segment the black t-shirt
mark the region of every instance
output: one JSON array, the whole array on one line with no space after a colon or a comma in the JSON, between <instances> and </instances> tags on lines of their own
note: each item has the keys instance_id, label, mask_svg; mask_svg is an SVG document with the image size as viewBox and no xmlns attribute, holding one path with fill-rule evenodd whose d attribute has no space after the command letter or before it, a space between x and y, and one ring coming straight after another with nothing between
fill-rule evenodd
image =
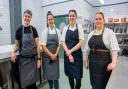
<instances>
[{"instance_id":1,"label":"black t-shirt","mask_svg":"<svg viewBox=\"0 0 128 89\"><path fill-rule=\"evenodd\" d=\"M21 48L22 38L22 36L23 32L22 34L23 30L23 26L22 26L18 28L16 32L15 39L19 41L20 43L19 42ZM38 34L36 28L35 29L32 25L31 27L33 32L33 38L39 37L38 36ZM31 30L29 25L28 27L24 27L24 34L31 33Z\"/></svg>"}]
</instances>

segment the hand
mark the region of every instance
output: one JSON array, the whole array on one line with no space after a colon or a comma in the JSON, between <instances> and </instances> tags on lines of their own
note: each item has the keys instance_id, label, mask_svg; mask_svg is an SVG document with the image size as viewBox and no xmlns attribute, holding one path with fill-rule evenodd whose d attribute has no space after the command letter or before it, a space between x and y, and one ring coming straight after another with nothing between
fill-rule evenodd
<instances>
[{"instance_id":1,"label":"hand","mask_svg":"<svg viewBox=\"0 0 128 89\"><path fill-rule=\"evenodd\" d=\"M69 55L69 61L72 63L74 63L74 59L72 55Z\"/></svg>"},{"instance_id":2,"label":"hand","mask_svg":"<svg viewBox=\"0 0 128 89\"><path fill-rule=\"evenodd\" d=\"M41 66L41 60L37 60L37 68L38 70Z\"/></svg>"},{"instance_id":3,"label":"hand","mask_svg":"<svg viewBox=\"0 0 128 89\"><path fill-rule=\"evenodd\" d=\"M72 51L71 53L71 50L67 50L69 51L66 51L67 56L71 55Z\"/></svg>"},{"instance_id":4,"label":"hand","mask_svg":"<svg viewBox=\"0 0 128 89\"><path fill-rule=\"evenodd\" d=\"M88 69L89 69L89 62L87 61L85 61L85 68Z\"/></svg>"},{"instance_id":5,"label":"hand","mask_svg":"<svg viewBox=\"0 0 128 89\"><path fill-rule=\"evenodd\" d=\"M115 63L111 62L113 63L108 64L107 69L108 71L112 70L116 67L116 63Z\"/></svg>"},{"instance_id":6,"label":"hand","mask_svg":"<svg viewBox=\"0 0 128 89\"><path fill-rule=\"evenodd\" d=\"M13 52L11 54L11 61L15 63L16 61L16 54L17 53Z\"/></svg>"},{"instance_id":7,"label":"hand","mask_svg":"<svg viewBox=\"0 0 128 89\"><path fill-rule=\"evenodd\" d=\"M52 54L51 57L52 60L56 60L57 58L56 54Z\"/></svg>"}]
</instances>

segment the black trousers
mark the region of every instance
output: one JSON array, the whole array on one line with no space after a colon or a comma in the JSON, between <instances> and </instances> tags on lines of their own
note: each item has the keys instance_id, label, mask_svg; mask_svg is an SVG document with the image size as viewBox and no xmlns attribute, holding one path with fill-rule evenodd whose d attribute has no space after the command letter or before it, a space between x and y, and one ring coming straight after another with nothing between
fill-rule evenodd
<instances>
[{"instance_id":1,"label":"black trousers","mask_svg":"<svg viewBox=\"0 0 128 89\"><path fill-rule=\"evenodd\" d=\"M90 62L89 67L90 65L90 80L92 87L92 89L105 89L109 79L112 71L107 71L107 65L110 63L108 62Z\"/></svg>"},{"instance_id":2,"label":"black trousers","mask_svg":"<svg viewBox=\"0 0 128 89\"><path fill-rule=\"evenodd\" d=\"M54 89L59 89L59 80L48 80L49 85L50 89L53 89L54 86Z\"/></svg>"},{"instance_id":3,"label":"black trousers","mask_svg":"<svg viewBox=\"0 0 128 89\"><path fill-rule=\"evenodd\" d=\"M36 85L37 84L32 84L28 86L27 85L26 89L38 89Z\"/></svg>"},{"instance_id":4,"label":"black trousers","mask_svg":"<svg viewBox=\"0 0 128 89\"><path fill-rule=\"evenodd\" d=\"M81 87L81 79L72 79L70 76L69 78L69 82L71 89L80 89Z\"/></svg>"}]
</instances>

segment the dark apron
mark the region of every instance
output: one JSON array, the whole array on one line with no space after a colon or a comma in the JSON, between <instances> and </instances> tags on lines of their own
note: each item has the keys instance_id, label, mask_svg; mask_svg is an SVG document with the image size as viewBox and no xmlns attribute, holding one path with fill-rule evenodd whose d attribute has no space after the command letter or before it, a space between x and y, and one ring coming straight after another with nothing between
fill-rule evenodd
<instances>
[{"instance_id":1,"label":"dark apron","mask_svg":"<svg viewBox=\"0 0 128 89\"><path fill-rule=\"evenodd\" d=\"M72 55L74 58L74 63L71 63L69 60L69 58L66 54L66 52L64 52L64 62L65 74L69 77L77 79L81 79L83 76L83 56L81 48L78 49L78 50L72 53ZM76 27L78 28L74 31L69 30L69 26L68 29L66 33L66 39L65 37L66 40L65 41L68 48L68 49L72 49L78 42L79 44L79 40L78 27Z\"/></svg>"},{"instance_id":2,"label":"dark apron","mask_svg":"<svg viewBox=\"0 0 128 89\"><path fill-rule=\"evenodd\" d=\"M111 60L110 52L106 47L104 44L103 39L103 34L104 30L101 35L93 35L90 39L88 43L90 48L90 49L94 49L92 50L90 50L89 59L89 64L90 76L90 80L92 87L92 89L105 89L106 86L108 81L111 74L111 71L107 71L107 67L110 62L111 64L112 58ZM108 52L106 52L96 51L99 49L108 50Z\"/></svg>"},{"instance_id":3,"label":"dark apron","mask_svg":"<svg viewBox=\"0 0 128 89\"><path fill-rule=\"evenodd\" d=\"M35 53L36 55L35 48L35 42L34 40L32 28L30 26L31 32L32 33L24 33L24 28L23 26L22 37L22 45L20 53L19 62L19 69L20 75L21 87L24 88L34 83L36 83L36 70L37 72L36 68L36 64L37 62L36 63Z\"/></svg>"},{"instance_id":4,"label":"dark apron","mask_svg":"<svg viewBox=\"0 0 128 89\"><path fill-rule=\"evenodd\" d=\"M43 65L44 71L44 75L47 80L58 80L59 78L59 56L57 56L57 58L54 62L45 52L43 56L44 62L44 67ZM47 41L46 46L48 49L49 50L51 51L49 52L56 53L58 46L59 42L58 39L59 41L57 32L56 30L56 34L49 34L49 30L48 28Z\"/></svg>"}]
</instances>

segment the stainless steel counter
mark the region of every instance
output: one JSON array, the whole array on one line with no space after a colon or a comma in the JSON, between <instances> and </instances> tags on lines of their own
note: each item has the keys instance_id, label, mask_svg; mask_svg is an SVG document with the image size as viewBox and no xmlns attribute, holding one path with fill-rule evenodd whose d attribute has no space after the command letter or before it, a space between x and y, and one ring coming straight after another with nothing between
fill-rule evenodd
<instances>
[{"instance_id":1,"label":"stainless steel counter","mask_svg":"<svg viewBox=\"0 0 128 89\"><path fill-rule=\"evenodd\" d=\"M117 67L116 68L113 72L111 76L106 89L128 89L128 57L122 56L121 55L118 59L117 63Z\"/></svg>"}]
</instances>

